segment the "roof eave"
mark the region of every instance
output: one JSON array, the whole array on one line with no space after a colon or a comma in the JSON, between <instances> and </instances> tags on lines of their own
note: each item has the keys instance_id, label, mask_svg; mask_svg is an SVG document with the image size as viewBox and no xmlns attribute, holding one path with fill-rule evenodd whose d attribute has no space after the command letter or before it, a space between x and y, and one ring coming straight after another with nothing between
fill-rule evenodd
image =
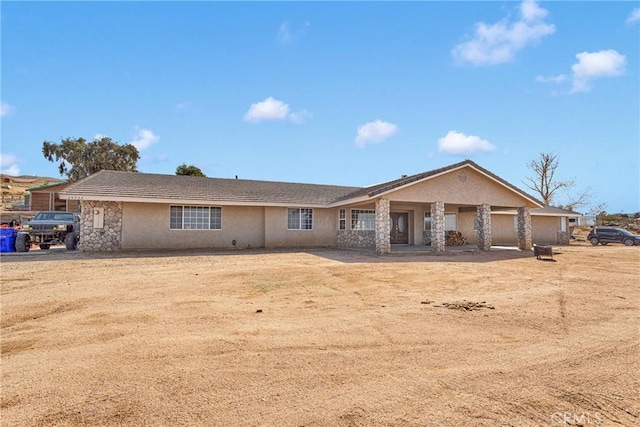
<instances>
[{"instance_id":1,"label":"roof eave","mask_svg":"<svg viewBox=\"0 0 640 427\"><path fill-rule=\"evenodd\" d=\"M314 203L299 201L271 202L259 201L236 201L232 200L198 199L159 198L146 198L119 196L91 195L67 193L65 194L60 194L60 198L66 200L91 201L137 203L170 204L179 205L196 205L209 206L213 205L220 206L242 206L265 207L297 207L324 208L329 207L325 203Z\"/></svg>"}]
</instances>

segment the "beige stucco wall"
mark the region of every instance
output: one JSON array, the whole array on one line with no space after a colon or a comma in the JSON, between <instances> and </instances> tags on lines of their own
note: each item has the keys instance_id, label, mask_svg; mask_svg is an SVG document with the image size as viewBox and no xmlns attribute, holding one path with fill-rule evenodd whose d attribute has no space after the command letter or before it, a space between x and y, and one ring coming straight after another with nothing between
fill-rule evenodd
<instances>
[{"instance_id":1,"label":"beige stucco wall","mask_svg":"<svg viewBox=\"0 0 640 427\"><path fill-rule=\"evenodd\" d=\"M561 218L555 217L533 216L531 221L532 223L532 243L539 244L558 244L558 232L561 226L560 224Z\"/></svg>"},{"instance_id":2,"label":"beige stucco wall","mask_svg":"<svg viewBox=\"0 0 640 427\"><path fill-rule=\"evenodd\" d=\"M491 221L492 245L508 245L510 246L517 245L518 239L518 235L514 225L514 221L515 215L495 215L491 215Z\"/></svg>"},{"instance_id":3,"label":"beige stucco wall","mask_svg":"<svg viewBox=\"0 0 640 427\"><path fill-rule=\"evenodd\" d=\"M486 203L492 206L510 206L515 207L526 206L537 207L518 195L512 190L505 187L477 172L472 169L465 169L448 173L391 193L384 196L394 202L426 202L443 201L447 204L472 205L478 205Z\"/></svg>"},{"instance_id":4,"label":"beige stucco wall","mask_svg":"<svg viewBox=\"0 0 640 427\"><path fill-rule=\"evenodd\" d=\"M338 226L338 209L313 209L313 230L287 230L287 216L288 208L280 207L266 207L264 213L264 241L266 247L312 246L335 246Z\"/></svg>"},{"instance_id":5,"label":"beige stucco wall","mask_svg":"<svg viewBox=\"0 0 640 427\"><path fill-rule=\"evenodd\" d=\"M560 228L561 217L531 216L531 223L532 243L539 244L558 244L558 232ZM517 244L517 232L514 228L514 216L498 214L491 217L492 225L492 243L496 245L512 245Z\"/></svg>"},{"instance_id":6,"label":"beige stucco wall","mask_svg":"<svg viewBox=\"0 0 640 427\"><path fill-rule=\"evenodd\" d=\"M222 230L169 230L170 204L159 204L123 203L122 249L148 249L152 248L169 249L210 248L233 248L232 240L236 240L236 248L259 247L265 246L264 233L264 207L248 207L226 206L222 207Z\"/></svg>"},{"instance_id":7,"label":"beige stucco wall","mask_svg":"<svg viewBox=\"0 0 640 427\"><path fill-rule=\"evenodd\" d=\"M459 231L466 240L468 244L477 244L477 233L474 229L475 212L459 212L457 215L457 231Z\"/></svg>"}]
</instances>

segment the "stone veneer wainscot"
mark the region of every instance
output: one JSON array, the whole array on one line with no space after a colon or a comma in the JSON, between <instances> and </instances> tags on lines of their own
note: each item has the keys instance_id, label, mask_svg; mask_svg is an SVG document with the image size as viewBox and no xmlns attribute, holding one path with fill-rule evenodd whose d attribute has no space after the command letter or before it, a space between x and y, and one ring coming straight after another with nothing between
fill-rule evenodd
<instances>
[{"instance_id":1,"label":"stone veneer wainscot","mask_svg":"<svg viewBox=\"0 0 640 427\"><path fill-rule=\"evenodd\" d=\"M88 252L109 251L118 251L122 249L122 202L85 201L81 201L81 225L80 250ZM104 208L104 216L103 227L98 229L94 229L94 208Z\"/></svg>"},{"instance_id":2,"label":"stone veneer wainscot","mask_svg":"<svg viewBox=\"0 0 640 427\"><path fill-rule=\"evenodd\" d=\"M339 230L337 234L337 247L352 248L375 248L375 230Z\"/></svg>"}]
</instances>

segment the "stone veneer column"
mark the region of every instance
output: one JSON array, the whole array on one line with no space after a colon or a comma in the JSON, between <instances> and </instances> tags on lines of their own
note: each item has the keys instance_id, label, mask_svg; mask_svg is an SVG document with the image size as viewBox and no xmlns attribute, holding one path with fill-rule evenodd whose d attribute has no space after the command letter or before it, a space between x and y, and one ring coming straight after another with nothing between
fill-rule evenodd
<instances>
[{"instance_id":1,"label":"stone veneer column","mask_svg":"<svg viewBox=\"0 0 640 427\"><path fill-rule=\"evenodd\" d=\"M492 244L491 225L491 208L489 204L483 204L478 206L477 207L478 229L478 249L485 251L489 251Z\"/></svg>"},{"instance_id":2,"label":"stone veneer column","mask_svg":"<svg viewBox=\"0 0 640 427\"><path fill-rule=\"evenodd\" d=\"M431 227L431 245L435 252L445 252L445 229L444 216L445 210L443 201L437 201L431 204L431 216L432 220Z\"/></svg>"},{"instance_id":3,"label":"stone veneer column","mask_svg":"<svg viewBox=\"0 0 640 427\"><path fill-rule=\"evenodd\" d=\"M560 230L558 231L557 232L557 243L560 244L566 245L570 244L570 233L566 231L562 231Z\"/></svg>"},{"instance_id":4,"label":"stone veneer column","mask_svg":"<svg viewBox=\"0 0 640 427\"><path fill-rule=\"evenodd\" d=\"M377 200L375 206L375 242L376 252L380 254L391 253L390 234L390 200L382 198Z\"/></svg>"},{"instance_id":5,"label":"stone veneer column","mask_svg":"<svg viewBox=\"0 0 640 427\"><path fill-rule=\"evenodd\" d=\"M118 202L86 201L81 201L81 219L80 250L88 252L113 251L118 251L122 249L121 245L122 239L122 203ZM104 208L104 216L103 227L99 229L94 229L94 208Z\"/></svg>"},{"instance_id":6,"label":"stone veneer column","mask_svg":"<svg viewBox=\"0 0 640 427\"><path fill-rule=\"evenodd\" d=\"M522 250L531 250L532 246L531 223L530 208L526 207L519 207L517 215L518 241L518 248Z\"/></svg>"}]
</instances>

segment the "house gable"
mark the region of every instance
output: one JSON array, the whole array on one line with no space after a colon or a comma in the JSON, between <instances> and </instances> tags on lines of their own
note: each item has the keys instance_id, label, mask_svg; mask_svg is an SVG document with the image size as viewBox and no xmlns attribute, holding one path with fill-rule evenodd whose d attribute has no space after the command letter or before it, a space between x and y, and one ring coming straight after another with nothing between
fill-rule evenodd
<instances>
[{"instance_id":1,"label":"house gable","mask_svg":"<svg viewBox=\"0 0 640 427\"><path fill-rule=\"evenodd\" d=\"M413 203L428 203L439 200L449 204L472 205L488 204L498 207L530 207L534 208L543 207L542 203L530 195L470 160L466 160L461 162L445 167L409 176L360 189L334 202L332 206L339 206L357 203L365 203L379 197L387 198L395 201Z\"/></svg>"},{"instance_id":2,"label":"house gable","mask_svg":"<svg viewBox=\"0 0 640 427\"><path fill-rule=\"evenodd\" d=\"M440 200L448 204L473 205L489 204L498 207L518 207L522 206L533 207L540 207L539 202L523 193L515 190L501 180L497 180L470 165L466 165L461 167L438 174L380 194L380 196L399 202L432 202Z\"/></svg>"}]
</instances>

